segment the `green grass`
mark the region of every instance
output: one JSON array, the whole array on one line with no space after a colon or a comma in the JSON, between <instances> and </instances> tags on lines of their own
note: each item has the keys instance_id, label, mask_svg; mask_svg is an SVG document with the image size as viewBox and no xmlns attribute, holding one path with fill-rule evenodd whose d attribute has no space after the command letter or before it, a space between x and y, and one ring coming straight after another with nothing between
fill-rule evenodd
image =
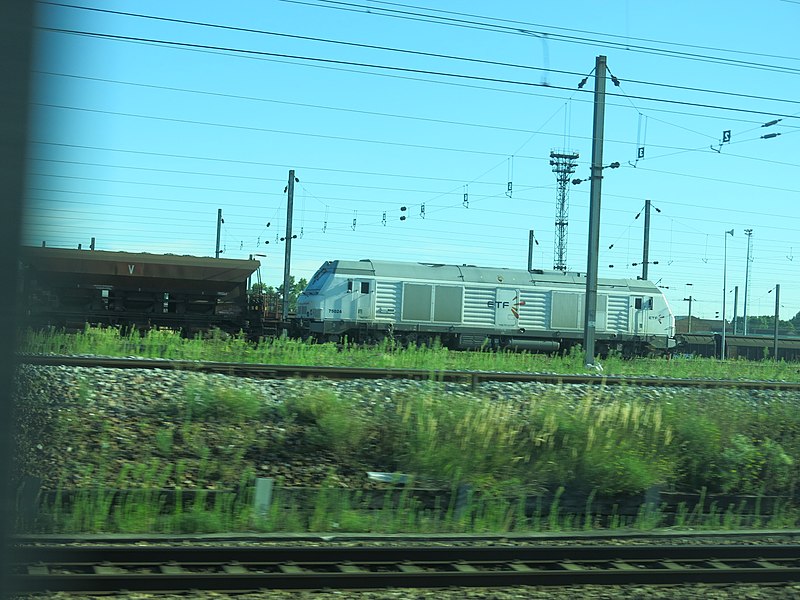
<instances>
[{"instance_id":1,"label":"green grass","mask_svg":"<svg viewBox=\"0 0 800 600\"><path fill-rule=\"evenodd\" d=\"M761 406L732 400L721 392L697 398L682 390L662 402L636 398L636 389L592 390L581 400L567 402L556 393L535 396L526 402L442 393L435 381L418 393L397 396L387 403L391 406L368 414L357 399L312 385L270 416L286 437L267 440L259 430L263 413L246 408L244 413L227 415L185 409L168 422L141 416L125 430L111 428L103 414L86 410L79 396L51 414L58 425L48 443L55 448L80 447L63 455L62 475L82 474L76 494L58 494L25 529L52 532L140 532L291 531L456 532L555 531L602 527L653 529L669 522L659 507L643 505L636 517L616 515L601 523L592 506L596 495L612 496L639 493L652 486L719 493L791 496L797 481L799 415L781 402ZM285 453L326 458L332 472L310 503L297 503L277 486L274 507L266 518L254 518L251 508L254 467ZM424 508L410 495L342 488L337 470L381 470L413 474L413 479L451 490L450 500L434 509ZM787 503L769 515L746 516L742 506L714 506L704 513L697 507L679 509L673 524L678 527L734 528L745 525L786 526L797 522L795 507ZM548 506L526 516L520 498L558 489ZM563 491L582 491L587 497L579 513L562 510ZM382 510L365 510L366 495L385 495ZM209 495L211 488L238 488L245 493ZM186 489L200 492L190 506L181 501ZM161 492L166 488L177 490L171 502ZM210 388L224 397L235 390ZM23 443L20 455L36 454ZM23 467L35 473L36 462ZM110 490L127 490L122 496Z\"/></svg>"},{"instance_id":2,"label":"green grass","mask_svg":"<svg viewBox=\"0 0 800 600\"><path fill-rule=\"evenodd\" d=\"M49 480L66 478L76 486L137 487L156 476L141 470L159 460L171 460L176 468L159 476L167 487L191 487L210 479L216 488L233 485L244 471L292 461L292 457L313 457L322 465L334 465L343 473L364 475L366 471L402 472L437 487L468 484L479 490L502 490L507 493L559 487L595 489L604 494L638 493L653 486L682 490L708 489L720 493L791 495L800 474L800 413L792 402L763 403L733 398L727 390L678 390L653 397L636 387L589 388L579 398L555 386L526 398L507 399L463 390L457 394L434 380L371 398L369 388L358 396L317 381L293 381L293 392L280 403L261 397L254 387L190 375L183 392L153 400L135 419L112 418L96 403L88 411L82 394L66 395L53 403L52 394L29 385L22 405L18 451L20 471ZM41 464L58 464L58 473L40 473Z\"/></svg>"},{"instance_id":3,"label":"green grass","mask_svg":"<svg viewBox=\"0 0 800 600\"><path fill-rule=\"evenodd\" d=\"M206 490L194 490L194 498L187 503L182 489L169 496L162 490L152 487L122 491L99 488L85 489L69 495L60 490L51 502L42 503L34 519L18 523L17 531L27 533L160 533L183 534L230 532L275 532L298 533L310 532L375 533L498 533L561 532L622 529L648 531L667 526L677 529L736 530L746 528L792 528L798 525L798 511L787 504L777 504L772 514L746 513L743 504L720 507L713 503L704 511L704 494L695 506L680 505L675 515L666 513L663 505L641 504L636 515L621 515L614 509L611 515L602 515L592 510L594 491L587 495L585 507L581 512L566 512L560 504L564 488L559 489L545 511L540 506L531 513L525 511L525 495L468 494L458 501L459 492L454 488L450 500L438 501L434 507L426 507L406 490L399 495L386 491L367 492L350 490L326 484L305 501L298 500L291 489L275 488L272 503L266 515L257 515L253 508L253 485L242 486L239 493L218 493L211 498ZM368 509L369 502L383 497L381 508Z\"/></svg>"},{"instance_id":4,"label":"green grass","mask_svg":"<svg viewBox=\"0 0 800 600\"><path fill-rule=\"evenodd\" d=\"M19 347L22 352L156 357L183 360L201 360L273 364L413 368L433 371L449 369L562 373L585 373L582 351L574 351L564 357L525 353L472 351L453 352L439 346L398 349L387 343L370 348L351 346L341 350L332 344L317 344L300 340L280 338L251 343L243 335L231 336L219 333L187 340L175 332L152 330L143 335L134 332L125 337L113 328L89 328L75 335L52 330L48 332L28 331L23 333ZM618 356L610 356L601 361L606 375L652 375L684 378L703 377L707 378L800 381L800 370L797 363L735 360L722 361L702 358L643 358L625 360Z\"/></svg>"},{"instance_id":5,"label":"green grass","mask_svg":"<svg viewBox=\"0 0 800 600\"><path fill-rule=\"evenodd\" d=\"M352 395L319 381L294 382L294 393L280 404L262 397L255 386L226 384L226 377L189 375L182 392L150 400L135 419L110 417L88 378L76 378L73 388L54 394L46 382L30 382L20 402L19 468L24 473L50 479L49 489L78 489L77 495L61 496L43 509L35 529L66 532L95 531L194 532L235 530L423 532L566 530L594 528L592 495L635 494L654 486L675 490L706 490L710 493L792 496L800 474L800 413L793 402L761 402L756 396L744 401L725 390L680 390L652 397L646 389L593 387L580 398L556 386L514 401L464 389L457 394L433 377L409 390ZM431 371L448 368L564 372L580 372L583 358L577 353L564 357L498 353L450 352L439 347L398 350L388 346L345 349L281 339L254 346L239 336L186 340L168 331L122 337L113 330L90 329L79 335L28 333L22 351L150 356L273 363L414 367ZM278 488L272 511L265 519L252 517L250 494L199 496L190 507L180 501L181 489L249 488L257 468L291 461L294 456L315 457L334 470L309 507L296 502ZM731 361L622 359L610 357L605 372L634 372L689 377L693 368L707 377L796 379L796 365ZM343 489L340 475L380 471L410 474L415 481L452 491L450 502L434 510L422 508L410 495L386 497L382 511L364 510L365 492ZM703 515L697 507L683 507L675 518L679 526L735 527L749 522L739 506L720 506ZM576 515L563 512L558 493L548 508L530 516L521 511L520 497L548 490L581 490L587 494L586 507ZM608 526L652 528L666 521L659 507L643 506L637 517L612 516ZM756 517L761 525L796 522L794 508L788 504L773 515ZM176 499L167 506L163 488L178 490ZM39 472L42 464L58 464L57 474ZM128 489L122 497L107 490ZM469 490L457 503L457 490Z\"/></svg>"}]
</instances>

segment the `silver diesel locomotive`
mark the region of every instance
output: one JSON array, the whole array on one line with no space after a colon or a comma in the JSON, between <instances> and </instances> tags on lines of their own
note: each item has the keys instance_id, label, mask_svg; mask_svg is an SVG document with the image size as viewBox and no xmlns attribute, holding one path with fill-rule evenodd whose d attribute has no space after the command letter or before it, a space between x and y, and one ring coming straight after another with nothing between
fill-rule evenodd
<instances>
[{"instance_id":1,"label":"silver diesel locomotive","mask_svg":"<svg viewBox=\"0 0 800 600\"><path fill-rule=\"evenodd\" d=\"M366 260L338 260L324 262L298 300L296 316L303 332L321 341L378 341L390 337L401 343L428 343L437 337L444 346L456 349L481 348L503 348L536 351L563 351L582 341L586 278L579 273L423 263ZM599 354L613 349L628 355L667 350L675 345L675 319L662 292L652 282L635 279L599 279L598 284L596 334Z\"/></svg>"}]
</instances>

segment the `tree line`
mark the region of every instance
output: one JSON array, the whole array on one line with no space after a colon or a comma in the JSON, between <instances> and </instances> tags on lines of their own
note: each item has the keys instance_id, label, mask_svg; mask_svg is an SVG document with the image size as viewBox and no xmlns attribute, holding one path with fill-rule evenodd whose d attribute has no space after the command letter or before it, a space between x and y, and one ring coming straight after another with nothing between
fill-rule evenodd
<instances>
[{"instance_id":1,"label":"tree line","mask_svg":"<svg viewBox=\"0 0 800 600\"><path fill-rule=\"evenodd\" d=\"M760 316L747 316L747 328L748 334L770 334L774 333L775 319L774 315L764 315ZM786 320L780 319L778 323L779 335L791 336L800 335L800 311L790 319ZM744 331L744 319L740 317L737 320L737 327L738 331Z\"/></svg>"},{"instance_id":2,"label":"tree line","mask_svg":"<svg viewBox=\"0 0 800 600\"><path fill-rule=\"evenodd\" d=\"M271 313L280 313L284 299L283 284L275 286L269 286L264 283L254 283L251 288L251 293L256 294L260 294L264 296L264 305L267 311ZM289 292L288 296L290 313L296 311L297 300L301 292L307 287L308 283L307 279L303 278L296 280L294 276L289 276Z\"/></svg>"}]
</instances>

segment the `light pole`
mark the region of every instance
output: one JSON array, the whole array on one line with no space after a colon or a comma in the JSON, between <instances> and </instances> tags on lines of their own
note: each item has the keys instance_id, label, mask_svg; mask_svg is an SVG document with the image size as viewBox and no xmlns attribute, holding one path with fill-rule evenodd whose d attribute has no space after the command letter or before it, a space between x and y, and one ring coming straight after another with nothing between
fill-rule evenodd
<instances>
[{"instance_id":1,"label":"light pole","mask_svg":"<svg viewBox=\"0 0 800 600\"><path fill-rule=\"evenodd\" d=\"M721 346L720 359L725 361L726 351L725 347L726 341L726 306L727 284L727 235L733 236L734 230L733 229L725 231L724 240L724 255L723 278L723 294L722 317L722 331Z\"/></svg>"}]
</instances>

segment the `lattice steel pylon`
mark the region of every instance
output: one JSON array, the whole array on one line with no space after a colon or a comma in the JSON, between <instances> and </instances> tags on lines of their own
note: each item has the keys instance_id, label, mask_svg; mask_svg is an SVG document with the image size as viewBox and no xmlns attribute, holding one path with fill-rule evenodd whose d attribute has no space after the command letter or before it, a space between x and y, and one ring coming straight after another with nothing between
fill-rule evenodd
<instances>
[{"instance_id":1,"label":"lattice steel pylon","mask_svg":"<svg viewBox=\"0 0 800 600\"><path fill-rule=\"evenodd\" d=\"M557 197L555 227L554 258L554 270L567 271L566 257L567 253L567 233L569 205L568 203L570 176L575 170L579 154L574 151L569 152L552 150L550 154L550 164L557 180Z\"/></svg>"}]
</instances>

